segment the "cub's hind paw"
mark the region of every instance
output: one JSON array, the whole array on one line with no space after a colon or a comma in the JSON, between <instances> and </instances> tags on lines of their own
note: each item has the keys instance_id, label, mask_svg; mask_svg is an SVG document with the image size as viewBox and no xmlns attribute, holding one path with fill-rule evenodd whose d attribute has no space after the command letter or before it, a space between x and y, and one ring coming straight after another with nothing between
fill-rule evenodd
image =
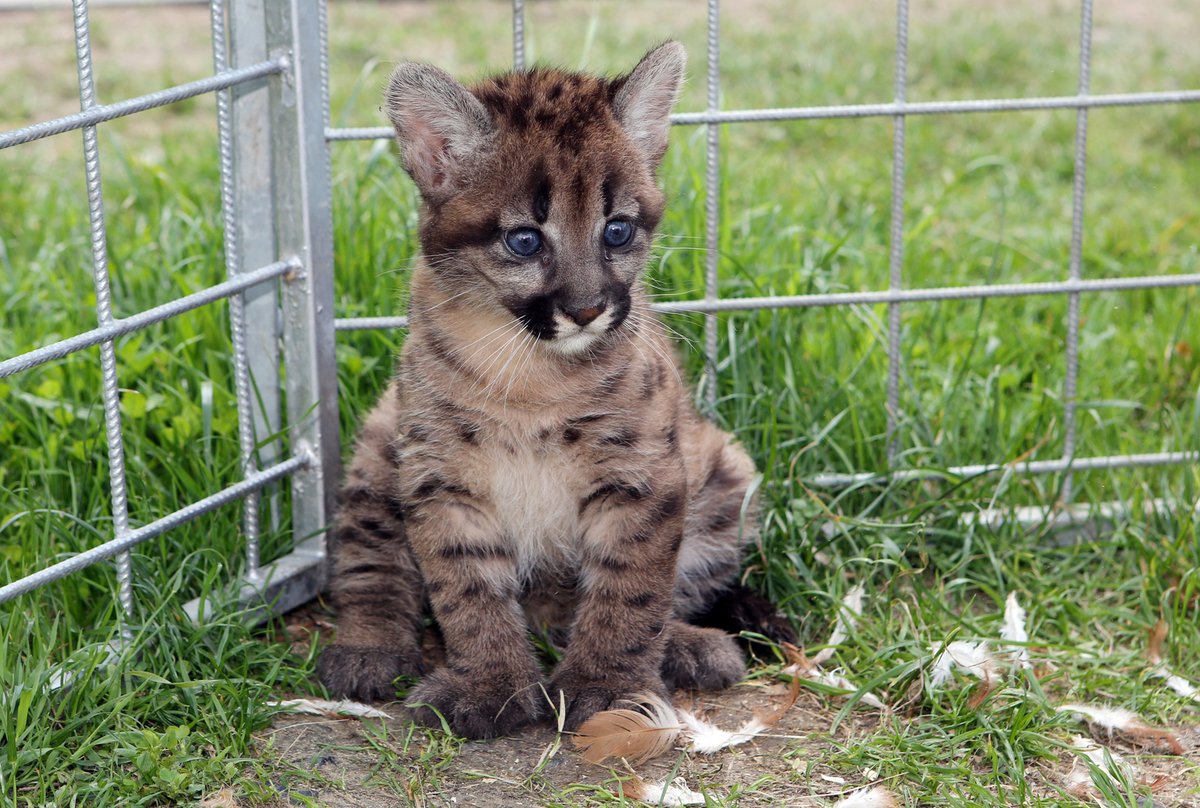
<instances>
[{"instance_id":1,"label":"cub's hind paw","mask_svg":"<svg viewBox=\"0 0 1200 808\"><path fill-rule=\"evenodd\" d=\"M323 649L317 664L317 672L320 680L334 697L368 701L394 700L397 692L394 680L402 676L418 677L422 672L422 662L419 650L415 648L407 652L384 648L362 648L333 644Z\"/></svg>"},{"instance_id":2,"label":"cub's hind paw","mask_svg":"<svg viewBox=\"0 0 1200 808\"><path fill-rule=\"evenodd\" d=\"M432 727L442 726L439 713L455 734L472 739L484 739L509 734L521 726L540 718L546 705L539 680L485 673L472 675L442 668L433 672L411 691L405 702L414 721Z\"/></svg>"},{"instance_id":3,"label":"cub's hind paw","mask_svg":"<svg viewBox=\"0 0 1200 808\"><path fill-rule=\"evenodd\" d=\"M726 688L741 680L746 675L746 666L743 654L734 637L717 629L697 627L674 620L668 627L667 645L662 667L663 679L670 688L715 690Z\"/></svg>"}]
</instances>

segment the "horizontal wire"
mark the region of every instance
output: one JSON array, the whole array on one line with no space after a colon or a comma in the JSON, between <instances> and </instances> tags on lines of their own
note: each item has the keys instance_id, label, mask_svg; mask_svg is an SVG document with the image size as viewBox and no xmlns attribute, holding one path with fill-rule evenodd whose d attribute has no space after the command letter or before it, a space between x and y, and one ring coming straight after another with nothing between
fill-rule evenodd
<instances>
[{"instance_id":1,"label":"horizontal wire","mask_svg":"<svg viewBox=\"0 0 1200 808\"><path fill-rule=\"evenodd\" d=\"M284 71L287 67L286 59L277 59L225 72L216 75L111 104L95 106L83 112L76 113L0 134L0 149L6 148L89 126L163 106L200 95L213 92Z\"/></svg>"},{"instance_id":2,"label":"horizontal wire","mask_svg":"<svg viewBox=\"0 0 1200 808\"><path fill-rule=\"evenodd\" d=\"M0 362L0 379L141 329L235 294L253 286L301 269L301 263L295 258L273 263L256 270L125 318L116 319L105 325Z\"/></svg>"},{"instance_id":3,"label":"horizontal wire","mask_svg":"<svg viewBox=\"0 0 1200 808\"><path fill-rule=\"evenodd\" d=\"M887 474L873 472L820 474L804 478L805 484L823 488L843 488L856 485L879 485L891 482L903 482L945 478L969 478L1006 470L1025 475L1058 473L1069 470L1075 472L1169 465L1179 465L1200 462L1200 450L1068 458L1014 463L997 463L954 466L946 468L921 468L899 469Z\"/></svg>"},{"instance_id":4,"label":"horizontal wire","mask_svg":"<svg viewBox=\"0 0 1200 808\"><path fill-rule=\"evenodd\" d=\"M921 288L768 297L727 298L713 301L699 300L659 302L651 305L653 311L664 313L711 312L869 304L962 300L1077 293L1093 293L1125 290L1200 286L1200 274L1181 274L1034 283ZM341 331L407 328L407 317L383 316L379 317L341 318L335 319L335 329Z\"/></svg>"},{"instance_id":5,"label":"horizontal wire","mask_svg":"<svg viewBox=\"0 0 1200 808\"><path fill-rule=\"evenodd\" d=\"M273 482L315 462L310 453L302 453L251 475L241 481L140 528L130 531L120 538L109 541L0 587L0 604L106 559L124 552L145 541L160 535L200 516L239 499Z\"/></svg>"},{"instance_id":6,"label":"horizontal wire","mask_svg":"<svg viewBox=\"0 0 1200 808\"><path fill-rule=\"evenodd\" d=\"M749 122L881 117L918 115L962 114L1153 105L1200 103L1200 90L1152 92L1022 98L986 99L820 106L676 113L670 117L674 125L692 125ZM391 127L351 127L347 128L326 128L327 141L375 140L392 138L396 135Z\"/></svg>"}]
</instances>

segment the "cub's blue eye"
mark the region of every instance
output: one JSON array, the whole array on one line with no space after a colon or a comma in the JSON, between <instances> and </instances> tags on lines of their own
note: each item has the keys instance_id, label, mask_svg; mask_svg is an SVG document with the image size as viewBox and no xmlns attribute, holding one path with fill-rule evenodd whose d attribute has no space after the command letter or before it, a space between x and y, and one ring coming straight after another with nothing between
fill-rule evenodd
<instances>
[{"instance_id":1,"label":"cub's blue eye","mask_svg":"<svg viewBox=\"0 0 1200 808\"><path fill-rule=\"evenodd\" d=\"M626 245L631 239L633 235L634 229L631 223L627 221L618 219L614 219L606 224L604 231L603 238L605 244L610 247L621 247Z\"/></svg>"},{"instance_id":2,"label":"cub's blue eye","mask_svg":"<svg viewBox=\"0 0 1200 808\"><path fill-rule=\"evenodd\" d=\"M504 233L504 240L506 245L511 252L520 257L530 257L541 251L543 244L542 234L537 230L532 228L517 228Z\"/></svg>"}]
</instances>

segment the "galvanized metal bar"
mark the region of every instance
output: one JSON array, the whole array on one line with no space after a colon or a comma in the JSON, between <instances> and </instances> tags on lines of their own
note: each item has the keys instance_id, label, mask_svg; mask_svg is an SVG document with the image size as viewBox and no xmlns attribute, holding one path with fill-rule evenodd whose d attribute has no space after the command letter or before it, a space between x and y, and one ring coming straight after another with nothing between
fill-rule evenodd
<instances>
[{"instance_id":1,"label":"galvanized metal bar","mask_svg":"<svg viewBox=\"0 0 1200 808\"><path fill-rule=\"evenodd\" d=\"M1200 450L1190 451L1128 454L1051 460L962 465L939 469L929 468L897 469L885 474L871 472L818 474L804 479L807 485L825 488L841 488L863 485L882 485L891 482L905 482L935 479L965 479L1003 471L1024 475L1053 474L1068 471L1090 471L1192 464L1200 462Z\"/></svg>"},{"instance_id":2,"label":"galvanized metal bar","mask_svg":"<svg viewBox=\"0 0 1200 808\"><path fill-rule=\"evenodd\" d=\"M109 469L111 505L114 533L118 542L129 532L127 487L115 349L113 340L101 342L102 395ZM98 147L98 136L94 124L82 129L95 296L99 327L110 326L113 322L107 252L107 238ZM92 60L87 0L72 0L75 46L81 111L86 112L97 106ZM119 600L125 617L132 617L133 606L131 558L127 552L117 558L116 568Z\"/></svg>"},{"instance_id":3,"label":"galvanized metal bar","mask_svg":"<svg viewBox=\"0 0 1200 808\"><path fill-rule=\"evenodd\" d=\"M273 182L276 205L276 238L279 254L298 256L306 270L283 290L283 322L287 417L292 453L311 451L319 460L292 478L293 535L297 541L316 536L322 542L333 508L340 463L333 312L331 182L322 97L320 11L312 0L270 0L265 8L268 49L272 56L288 58L289 71L271 82L271 114Z\"/></svg>"},{"instance_id":4,"label":"galvanized metal bar","mask_svg":"<svg viewBox=\"0 0 1200 808\"><path fill-rule=\"evenodd\" d=\"M234 183L234 162L232 128L232 102L230 88L224 88L216 92L220 191L224 237L224 255L227 278L234 279L241 273L240 236L238 229L238 211ZM246 341L245 301L239 292L228 297L233 354L234 385L238 425L239 452L243 478L248 478L256 471L255 438ZM259 517L259 498L256 490L247 494L243 504L243 532L246 543L246 574L252 578L258 575L260 526ZM211 33L214 70L218 75L228 68L228 60L224 0L210 0Z\"/></svg>"},{"instance_id":5,"label":"galvanized metal bar","mask_svg":"<svg viewBox=\"0 0 1200 808\"><path fill-rule=\"evenodd\" d=\"M279 73L283 66L276 60L264 62L111 104L105 105L94 105L83 111L0 134L0 149L83 128L166 105Z\"/></svg>"},{"instance_id":6,"label":"galvanized metal bar","mask_svg":"<svg viewBox=\"0 0 1200 808\"><path fill-rule=\"evenodd\" d=\"M675 113L670 117L673 125L706 125L712 123L745 123L798 120L848 119L878 117L987 113L1065 109L1087 109L1113 107L1200 103L1200 90L1171 91L1072 96L889 103L850 105L828 105L804 107ZM394 138L394 130L388 127L340 127L327 129L326 136L329 141L384 140Z\"/></svg>"},{"instance_id":7,"label":"galvanized metal bar","mask_svg":"<svg viewBox=\"0 0 1200 808\"><path fill-rule=\"evenodd\" d=\"M1098 536L1118 520L1127 519L1139 512L1128 503L1116 501L1096 503L1044 506L993 507L974 512L963 513L959 518L960 524L998 529L1007 524L1015 524L1024 528L1048 529L1056 532L1070 528L1083 528L1092 535ZM1190 513L1200 515L1200 500L1191 503L1165 498L1153 498L1143 502L1140 515L1148 517L1164 514Z\"/></svg>"},{"instance_id":8,"label":"galvanized metal bar","mask_svg":"<svg viewBox=\"0 0 1200 808\"><path fill-rule=\"evenodd\" d=\"M893 149L891 191L889 270L889 290L900 290L903 285L904 238L905 222L906 117L899 112L893 119ZM888 313L888 359L886 401L887 439L886 455L890 467L895 461L898 445L897 430L900 420L899 386L902 366L901 343L901 310L899 302L891 302ZM906 102L908 30L908 0L897 0L896 43L894 87L896 104L902 105Z\"/></svg>"},{"instance_id":9,"label":"galvanized metal bar","mask_svg":"<svg viewBox=\"0 0 1200 808\"><path fill-rule=\"evenodd\" d=\"M277 254L274 235L275 205L272 185L269 88L264 81L232 87L233 180L236 216L235 228L240 258L239 272L274 261ZM246 354L253 393L253 430L258 446L256 460L260 466L272 465L285 455L282 438L265 442L266 436L283 434L280 362L280 327L278 283L251 286L244 295ZM268 59L263 0L229 0L228 19L232 65L259 63ZM278 530L280 519L280 497L276 486L270 486L260 494L267 502L269 529Z\"/></svg>"},{"instance_id":10,"label":"galvanized metal bar","mask_svg":"<svg viewBox=\"0 0 1200 808\"><path fill-rule=\"evenodd\" d=\"M706 127L705 224L705 302L714 304L718 299L720 247L720 124L708 123ZM707 0L707 55L706 90L707 112L712 115L720 110L720 32L719 27L720 13L719 0ZM704 332L704 348L706 367L703 394L710 415L716 412L718 392L717 368L718 362L718 319L714 311L705 315Z\"/></svg>"},{"instance_id":11,"label":"galvanized metal bar","mask_svg":"<svg viewBox=\"0 0 1200 808\"><path fill-rule=\"evenodd\" d=\"M105 325L0 362L0 378L6 377L150 326L284 275L299 269L299 262L294 259L274 263L205 289L125 318L114 319Z\"/></svg>"},{"instance_id":12,"label":"galvanized metal bar","mask_svg":"<svg viewBox=\"0 0 1200 808\"><path fill-rule=\"evenodd\" d=\"M513 0L512 7L513 62L515 70L524 70L526 66L525 10L524 0Z\"/></svg>"},{"instance_id":13,"label":"galvanized metal bar","mask_svg":"<svg viewBox=\"0 0 1200 808\"><path fill-rule=\"evenodd\" d=\"M316 461L311 455L301 454L257 472L252 476L157 520L51 566L0 587L0 604L118 554L125 554L136 545L165 533L221 506L240 499L249 493L285 476L302 470Z\"/></svg>"},{"instance_id":14,"label":"galvanized metal bar","mask_svg":"<svg viewBox=\"0 0 1200 808\"><path fill-rule=\"evenodd\" d=\"M968 300L1077 293L1097 293L1140 289L1173 288L1200 286L1200 274L1107 278L1037 283L982 285L834 293L765 297L726 298L713 301L702 300L664 301L653 303L650 308L658 313L720 312L939 301ZM376 317L337 318L334 327L340 331L407 328L407 317Z\"/></svg>"},{"instance_id":15,"label":"galvanized metal bar","mask_svg":"<svg viewBox=\"0 0 1200 808\"><path fill-rule=\"evenodd\" d=\"M376 317L335 318L335 330L340 331L373 330L381 330L404 329L408 327L408 318L404 316L380 316Z\"/></svg>"},{"instance_id":16,"label":"galvanized metal bar","mask_svg":"<svg viewBox=\"0 0 1200 808\"><path fill-rule=\"evenodd\" d=\"M1078 355L1081 299L1077 292L1071 292L1068 299L1067 328L1065 352L1066 374L1063 393L1064 423L1063 456L1068 460L1075 455L1077 426L1076 407L1078 376ZM1074 158L1071 241L1068 278L1073 281L1082 279L1082 256L1086 179L1086 165L1088 110L1081 107L1077 112ZM1078 92L1086 96L1090 88L1090 71L1092 28L1092 0L1082 0L1081 11ZM1061 496L1064 501L1070 501L1073 494L1073 478L1068 470L1062 481Z\"/></svg>"},{"instance_id":17,"label":"galvanized metal bar","mask_svg":"<svg viewBox=\"0 0 1200 808\"><path fill-rule=\"evenodd\" d=\"M1200 274L1187 274L1087 279L1036 283L1025 283L831 293L769 297L726 298L713 302L701 300L656 302L652 307L655 311L667 313L724 311L835 306L853 304L885 304L929 301L967 300L1076 293L1096 293L1138 289L1187 287L1200 285Z\"/></svg>"}]
</instances>

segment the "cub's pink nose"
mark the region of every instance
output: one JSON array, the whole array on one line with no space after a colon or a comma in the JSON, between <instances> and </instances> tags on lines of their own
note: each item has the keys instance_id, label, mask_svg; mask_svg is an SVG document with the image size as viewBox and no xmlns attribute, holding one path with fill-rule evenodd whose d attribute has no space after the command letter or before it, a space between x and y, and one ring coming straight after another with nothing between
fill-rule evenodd
<instances>
[{"instance_id":1,"label":"cub's pink nose","mask_svg":"<svg viewBox=\"0 0 1200 808\"><path fill-rule=\"evenodd\" d=\"M567 308L564 313L577 324L581 326L586 326L602 314L606 307L604 301L596 305L573 310Z\"/></svg>"}]
</instances>

